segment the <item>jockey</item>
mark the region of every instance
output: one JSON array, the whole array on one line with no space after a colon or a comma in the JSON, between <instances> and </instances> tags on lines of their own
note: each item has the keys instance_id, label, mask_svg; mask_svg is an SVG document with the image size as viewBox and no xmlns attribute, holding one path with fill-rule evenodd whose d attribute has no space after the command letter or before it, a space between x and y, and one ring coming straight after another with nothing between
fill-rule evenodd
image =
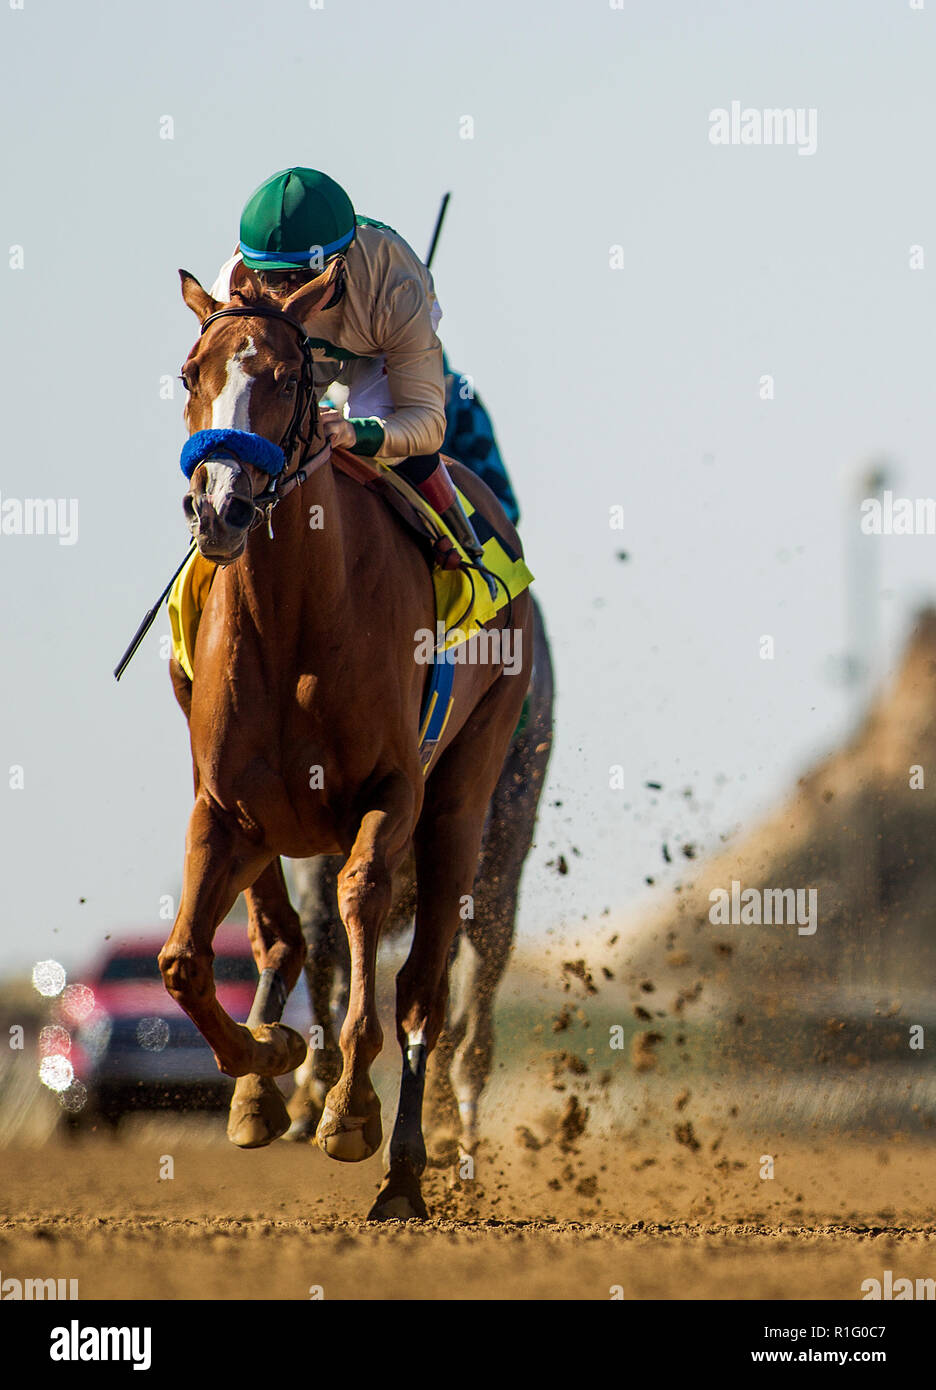
<instances>
[{"instance_id":1,"label":"jockey","mask_svg":"<svg viewBox=\"0 0 936 1390\"><path fill-rule=\"evenodd\" d=\"M442 347L435 333L441 314L430 273L404 239L385 224L355 214L345 190L322 172L297 166L270 176L250 197L241 216L239 248L221 270L210 294L218 301L229 302L251 270L267 294L282 300L311 280L330 275L335 288L305 325L313 351L317 399L333 381L349 388L349 418L334 409L322 409L319 419L331 444L359 455L375 457L397 469L428 501L481 570L482 547L439 455L446 429Z\"/></svg>"},{"instance_id":2,"label":"jockey","mask_svg":"<svg viewBox=\"0 0 936 1390\"><path fill-rule=\"evenodd\" d=\"M468 468L484 481L495 495L514 526L519 523L519 507L504 463L497 444L490 417L480 398L474 391L471 378L452 369L443 349L443 367L445 387L446 429L441 450L442 454ZM322 405L343 412L348 400L348 387L333 381L322 398Z\"/></svg>"}]
</instances>

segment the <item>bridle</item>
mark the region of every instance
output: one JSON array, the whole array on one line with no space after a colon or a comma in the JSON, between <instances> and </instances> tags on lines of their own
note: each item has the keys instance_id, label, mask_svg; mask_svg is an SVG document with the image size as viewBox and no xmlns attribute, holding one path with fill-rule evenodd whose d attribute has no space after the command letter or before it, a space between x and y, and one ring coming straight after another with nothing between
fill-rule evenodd
<instances>
[{"instance_id":1,"label":"bridle","mask_svg":"<svg viewBox=\"0 0 936 1390\"><path fill-rule=\"evenodd\" d=\"M331 449L329 441L314 455L310 454L318 420L318 407L314 390L312 350L310 340L299 322L283 311L261 304L221 308L208 315L201 324L200 337L210 324L224 317L263 317L285 324L296 333L302 361L292 416L279 444L285 459L284 473L269 477L265 489L251 497L256 513L251 525L251 529L265 520L272 536L271 513L276 504L296 487L304 483L311 472L329 457ZM285 472L298 445L303 449L296 467L291 473ZM307 434L302 433L302 423L307 411L309 418Z\"/></svg>"}]
</instances>

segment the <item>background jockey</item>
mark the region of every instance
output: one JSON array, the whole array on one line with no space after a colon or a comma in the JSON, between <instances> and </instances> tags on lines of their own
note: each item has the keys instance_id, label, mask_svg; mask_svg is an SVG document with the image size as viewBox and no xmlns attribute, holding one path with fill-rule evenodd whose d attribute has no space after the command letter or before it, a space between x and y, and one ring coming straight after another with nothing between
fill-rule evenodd
<instances>
[{"instance_id":1,"label":"background jockey","mask_svg":"<svg viewBox=\"0 0 936 1390\"><path fill-rule=\"evenodd\" d=\"M519 509L508 474L498 447L489 415L480 398L474 391L470 378L453 371L443 354L446 397L446 430L441 452L467 467L479 476L497 497L512 523L518 525Z\"/></svg>"},{"instance_id":2,"label":"background jockey","mask_svg":"<svg viewBox=\"0 0 936 1390\"><path fill-rule=\"evenodd\" d=\"M355 214L349 197L335 181L318 171L298 166L272 175L251 195L241 216L239 248L221 270L211 292L215 299L228 302L252 270L266 292L281 300L305 283L327 274L334 280L334 291L303 324L312 342L317 397L334 381L348 388L348 418L335 409L323 409L320 418L330 442L360 455L377 457L402 473L440 514L463 548L480 564L482 548L439 455L446 433L457 421L465 439L468 421L454 391L456 414L446 421L446 386L441 345L435 332L441 315L430 272L405 240L385 224ZM492 444L489 421L480 406ZM484 431L472 433L477 445Z\"/></svg>"}]
</instances>

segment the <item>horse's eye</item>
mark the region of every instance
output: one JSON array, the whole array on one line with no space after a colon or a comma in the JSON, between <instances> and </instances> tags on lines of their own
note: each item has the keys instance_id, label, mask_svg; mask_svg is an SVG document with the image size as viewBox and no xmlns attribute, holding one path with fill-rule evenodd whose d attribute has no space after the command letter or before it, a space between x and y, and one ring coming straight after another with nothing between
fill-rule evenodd
<instances>
[{"instance_id":1,"label":"horse's eye","mask_svg":"<svg viewBox=\"0 0 936 1390\"><path fill-rule=\"evenodd\" d=\"M293 394L297 387L297 379L294 377L289 377L282 383L281 390L284 394Z\"/></svg>"},{"instance_id":2,"label":"horse's eye","mask_svg":"<svg viewBox=\"0 0 936 1390\"><path fill-rule=\"evenodd\" d=\"M187 379L183 370L179 375L179 379L186 391L190 393L191 387L189 382Z\"/></svg>"}]
</instances>

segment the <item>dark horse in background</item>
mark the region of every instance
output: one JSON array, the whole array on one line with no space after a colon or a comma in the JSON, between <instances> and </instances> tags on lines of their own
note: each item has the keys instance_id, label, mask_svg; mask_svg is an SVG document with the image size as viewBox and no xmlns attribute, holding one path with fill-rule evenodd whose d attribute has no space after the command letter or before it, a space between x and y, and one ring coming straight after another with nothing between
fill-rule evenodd
<instances>
[{"instance_id":1,"label":"dark horse in background","mask_svg":"<svg viewBox=\"0 0 936 1390\"><path fill-rule=\"evenodd\" d=\"M340 856L337 898L351 959L348 1009L340 1032L341 1070L325 1096L315 1138L328 1157L350 1163L369 1158L382 1144L381 1108L369 1074L384 1041L376 1007L376 948L392 908L394 885L412 857L416 878L415 928L409 954L397 977L396 1032L403 1062L397 1116L389 1147L389 1168L370 1214L375 1219L426 1216L420 1181L426 1160L422 1114L427 1062L443 1033L449 997L448 966L464 903L474 891L488 811L529 690L534 656L534 608L528 589L489 621L488 630L510 628L517 666L489 657L455 667L449 715L426 773L417 739L427 671L415 658L415 635L435 627L432 577L420 548L380 497L350 476L356 460L328 450L318 420L309 348L320 306L333 291L326 274L280 302L267 299L252 279L224 306L183 271L182 297L199 319L202 331L183 368L191 468L185 508L199 552L218 567L202 612L191 682L175 660L169 665L176 694L189 723L195 789L178 915L159 959L165 986L207 1039L222 1071L236 1078L229 1132L242 1147L261 1147L284 1133L291 1121L274 1078L298 1068L308 1052L303 1038L279 1020L308 954L299 919L289 900L280 857ZM241 891L247 903L249 936L261 981L246 1025L231 1020L216 998L211 940ZM452 476L474 507L520 554L520 541L492 492L471 472L454 465ZM212 430L224 430L225 449L215 450ZM327 520L321 529L310 529L311 510ZM275 529L255 524L273 515Z\"/></svg>"},{"instance_id":2,"label":"dark horse in background","mask_svg":"<svg viewBox=\"0 0 936 1390\"><path fill-rule=\"evenodd\" d=\"M552 744L553 673L548 640L539 608L534 599L534 661L528 697L490 803L473 897L473 915L464 921L454 943L450 972L450 996L445 1025L429 1061L424 1109L429 1147L439 1159L452 1157L455 1142L463 1152L473 1153L478 1140L478 1102L492 1068L494 1000L512 945L522 869L533 840L537 812ZM322 856L293 865L300 917L308 949L305 966L313 1023L322 1027L323 1047L311 1050L296 1076L296 1087L287 1107L293 1123L284 1137L294 1141L313 1140L327 1094L340 1069L341 1057L335 1030L347 1011L351 959L338 905L339 856ZM400 884L384 936L405 930L411 923L416 902L412 879Z\"/></svg>"}]
</instances>

